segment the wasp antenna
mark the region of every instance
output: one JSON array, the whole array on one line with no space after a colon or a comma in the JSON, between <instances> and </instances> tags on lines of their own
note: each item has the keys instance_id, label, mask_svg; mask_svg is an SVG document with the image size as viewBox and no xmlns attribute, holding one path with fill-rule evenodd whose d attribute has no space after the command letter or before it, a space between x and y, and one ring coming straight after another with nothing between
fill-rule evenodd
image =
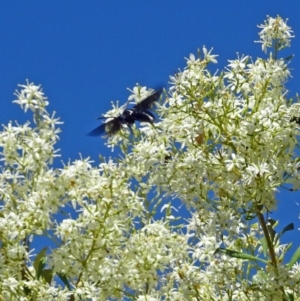
<instances>
[{"instance_id":1,"label":"wasp antenna","mask_svg":"<svg viewBox=\"0 0 300 301\"><path fill-rule=\"evenodd\" d=\"M96 120L101 119L107 119L111 117L100 116L102 117L97 117Z\"/></svg>"},{"instance_id":2,"label":"wasp antenna","mask_svg":"<svg viewBox=\"0 0 300 301\"><path fill-rule=\"evenodd\" d=\"M127 108L129 104L129 100L126 101L128 102L126 102L124 111L126 111Z\"/></svg>"}]
</instances>

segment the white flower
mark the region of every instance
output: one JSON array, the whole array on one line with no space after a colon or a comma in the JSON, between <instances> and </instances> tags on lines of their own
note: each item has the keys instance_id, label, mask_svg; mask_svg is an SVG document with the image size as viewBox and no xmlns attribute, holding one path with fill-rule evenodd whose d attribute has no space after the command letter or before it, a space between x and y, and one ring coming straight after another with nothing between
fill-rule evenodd
<instances>
[{"instance_id":1,"label":"white flower","mask_svg":"<svg viewBox=\"0 0 300 301\"><path fill-rule=\"evenodd\" d=\"M22 108L24 107L25 112L29 109L33 111L34 112L36 112L36 110L40 110L41 112L45 111L45 108L49 103L44 95L40 86L37 86L32 83L27 82L27 85L18 85L23 88L21 91L22 92L16 91L15 95L19 98L16 100L12 102L19 104L20 104Z\"/></svg>"},{"instance_id":2,"label":"white flower","mask_svg":"<svg viewBox=\"0 0 300 301\"><path fill-rule=\"evenodd\" d=\"M238 55L238 59L234 60L229 60L229 64L228 65L233 73L240 72L244 71L244 70L247 65L248 59L249 61L249 56L242 56L241 59Z\"/></svg>"},{"instance_id":3,"label":"white flower","mask_svg":"<svg viewBox=\"0 0 300 301\"><path fill-rule=\"evenodd\" d=\"M133 93L128 97L128 101L133 100L135 101L135 104L137 104L152 94L154 90L152 89L147 89L147 87L142 87L137 84L137 86L133 88L133 90L128 89L128 90Z\"/></svg>"},{"instance_id":4,"label":"white flower","mask_svg":"<svg viewBox=\"0 0 300 301\"><path fill-rule=\"evenodd\" d=\"M10 291L14 296L15 294L18 295L17 289L18 291L18 286L20 286L19 280L18 282L15 278L11 277L10 277L6 279L3 282L3 286L6 290Z\"/></svg>"},{"instance_id":5,"label":"white flower","mask_svg":"<svg viewBox=\"0 0 300 301\"><path fill-rule=\"evenodd\" d=\"M137 299L135 300L140 301L158 301L162 299L149 295L139 295Z\"/></svg>"},{"instance_id":6,"label":"white flower","mask_svg":"<svg viewBox=\"0 0 300 301\"><path fill-rule=\"evenodd\" d=\"M230 171L236 168L237 170L241 171L243 168L245 160L244 158L236 156L236 154L232 153L231 155L232 159L229 159L225 160L225 162L227 165L227 170Z\"/></svg>"},{"instance_id":7,"label":"white flower","mask_svg":"<svg viewBox=\"0 0 300 301\"><path fill-rule=\"evenodd\" d=\"M186 58L187 62L188 67L189 66L196 65L200 62L200 59L196 59L194 54L191 53L189 57L190 58Z\"/></svg>"},{"instance_id":8,"label":"white flower","mask_svg":"<svg viewBox=\"0 0 300 301\"><path fill-rule=\"evenodd\" d=\"M259 43L262 43L262 49L265 53L268 47L276 47L276 51L290 46L290 41L294 36L292 35L293 31L291 29L287 24L287 20L285 21L279 16L274 18L267 16L267 19L264 24L257 26L263 30L259 33L260 39Z\"/></svg>"},{"instance_id":9,"label":"white flower","mask_svg":"<svg viewBox=\"0 0 300 301\"><path fill-rule=\"evenodd\" d=\"M208 64L208 62L217 63L217 60L215 58L219 56L217 55L212 55L211 53L213 49L212 47L209 51L208 51L204 45L203 47L204 59Z\"/></svg>"}]
</instances>

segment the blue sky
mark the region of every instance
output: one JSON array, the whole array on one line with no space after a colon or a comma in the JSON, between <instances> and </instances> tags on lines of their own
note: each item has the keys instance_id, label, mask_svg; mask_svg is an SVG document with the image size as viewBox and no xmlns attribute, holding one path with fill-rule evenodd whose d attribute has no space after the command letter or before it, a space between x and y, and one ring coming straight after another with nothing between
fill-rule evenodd
<instances>
[{"instance_id":1,"label":"blue sky","mask_svg":"<svg viewBox=\"0 0 300 301\"><path fill-rule=\"evenodd\" d=\"M94 119L111 108L111 101L120 100L121 104L127 100L129 93L126 88L131 88L137 83L155 88L159 83L167 83L170 75L186 66L184 57L188 57L190 53L196 53L198 48L204 45L209 49L214 46L214 53L219 55L217 68L221 70L226 64L228 59L234 59L237 52L255 57L265 57L261 50L261 45L253 42L258 39L258 29L256 25L263 23L267 15L274 17L278 14L284 18L289 18L289 24L294 30L296 37L292 42L292 48L287 50L285 54L296 54L291 64L293 76L288 85L291 96L299 92L300 72L300 24L299 20L300 6L296 1L265 0L239 1L203 1L199 0L177 1L166 0L138 1L33 1L0 1L0 69L2 73L0 84L2 109L0 113L1 124L6 124L10 120L24 121L31 118L30 114L24 114L17 105L11 103L17 84L24 84L26 79L37 84L41 84L50 102L50 112L55 110L64 123L59 144L63 161L78 159L80 152L84 158L89 156L97 162L99 154L106 156L114 155L104 145L105 139L89 137L85 134L100 124ZM279 211L272 217L281 219L280 229L290 222L294 222L297 229L300 225L298 217L300 208L297 204L300 193L289 193L282 191L279 196ZM295 231L285 234L286 241L297 240L300 232Z\"/></svg>"}]
</instances>

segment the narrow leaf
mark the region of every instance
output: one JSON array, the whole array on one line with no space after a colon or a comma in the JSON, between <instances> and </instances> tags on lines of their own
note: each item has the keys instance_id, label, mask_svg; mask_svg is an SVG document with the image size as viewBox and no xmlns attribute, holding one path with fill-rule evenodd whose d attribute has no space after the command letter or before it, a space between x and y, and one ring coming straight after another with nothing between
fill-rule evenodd
<instances>
[{"instance_id":1,"label":"narrow leaf","mask_svg":"<svg viewBox=\"0 0 300 301\"><path fill-rule=\"evenodd\" d=\"M57 273L57 274L64 284L66 285L69 290L71 290L71 288L67 278L66 275L59 273Z\"/></svg>"},{"instance_id":2,"label":"narrow leaf","mask_svg":"<svg viewBox=\"0 0 300 301\"><path fill-rule=\"evenodd\" d=\"M36 279L39 279L44 268L46 264L46 255L47 247L46 247L42 249L36 257L33 264L34 268L36 272Z\"/></svg>"},{"instance_id":3,"label":"narrow leaf","mask_svg":"<svg viewBox=\"0 0 300 301\"><path fill-rule=\"evenodd\" d=\"M279 233L279 237L283 235L285 232L289 231L294 230L294 225L295 224L291 223L289 224L283 228L283 230Z\"/></svg>"},{"instance_id":4,"label":"narrow leaf","mask_svg":"<svg viewBox=\"0 0 300 301\"><path fill-rule=\"evenodd\" d=\"M264 237L259 241L261 241L262 249L263 247L263 251L265 258L267 255L267 245L266 238Z\"/></svg>"},{"instance_id":5,"label":"narrow leaf","mask_svg":"<svg viewBox=\"0 0 300 301\"><path fill-rule=\"evenodd\" d=\"M45 279L46 283L48 283L50 285L52 281L53 275L53 270L51 269L45 269L42 271L42 275L41 276Z\"/></svg>"},{"instance_id":6,"label":"narrow leaf","mask_svg":"<svg viewBox=\"0 0 300 301\"><path fill-rule=\"evenodd\" d=\"M275 232L274 228L277 224L276 221L270 218L269 218L267 222L267 228L269 232L270 238L273 244L275 236L276 234L276 230Z\"/></svg>"},{"instance_id":7,"label":"narrow leaf","mask_svg":"<svg viewBox=\"0 0 300 301\"><path fill-rule=\"evenodd\" d=\"M260 261L267 264L267 261L266 261L262 259L246 253L238 252L236 251L223 248L219 248L215 251L215 255L216 253L220 253L225 254L231 257L243 259L254 260Z\"/></svg>"},{"instance_id":8,"label":"narrow leaf","mask_svg":"<svg viewBox=\"0 0 300 301\"><path fill-rule=\"evenodd\" d=\"M288 267L291 267L299 260L300 256L300 247L298 247L298 248L293 255L289 263L288 262Z\"/></svg>"}]
</instances>

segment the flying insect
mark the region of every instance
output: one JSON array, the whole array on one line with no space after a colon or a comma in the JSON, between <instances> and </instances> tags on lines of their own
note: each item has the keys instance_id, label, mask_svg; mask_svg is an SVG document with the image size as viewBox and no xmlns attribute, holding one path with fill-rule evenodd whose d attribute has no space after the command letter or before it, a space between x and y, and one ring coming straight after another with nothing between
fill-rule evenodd
<instances>
[{"instance_id":1,"label":"flying insect","mask_svg":"<svg viewBox=\"0 0 300 301\"><path fill-rule=\"evenodd\" d=\"M154 102L158 101L162 92L162 88L160 88L152 93L152 94L137 104L132 107L133 108L125 109L119 116L113 117L99 117L96 119L110 119L93 130L87 134L90 136L98 136L104 133L108 136L112 136L121 130L125 124L130 129L131 133L133 133L132 129L132 125L137 121L142 122L153 123L155 120L155 116L149 110L152 106Z\"/></svg>"}]
</instances>

